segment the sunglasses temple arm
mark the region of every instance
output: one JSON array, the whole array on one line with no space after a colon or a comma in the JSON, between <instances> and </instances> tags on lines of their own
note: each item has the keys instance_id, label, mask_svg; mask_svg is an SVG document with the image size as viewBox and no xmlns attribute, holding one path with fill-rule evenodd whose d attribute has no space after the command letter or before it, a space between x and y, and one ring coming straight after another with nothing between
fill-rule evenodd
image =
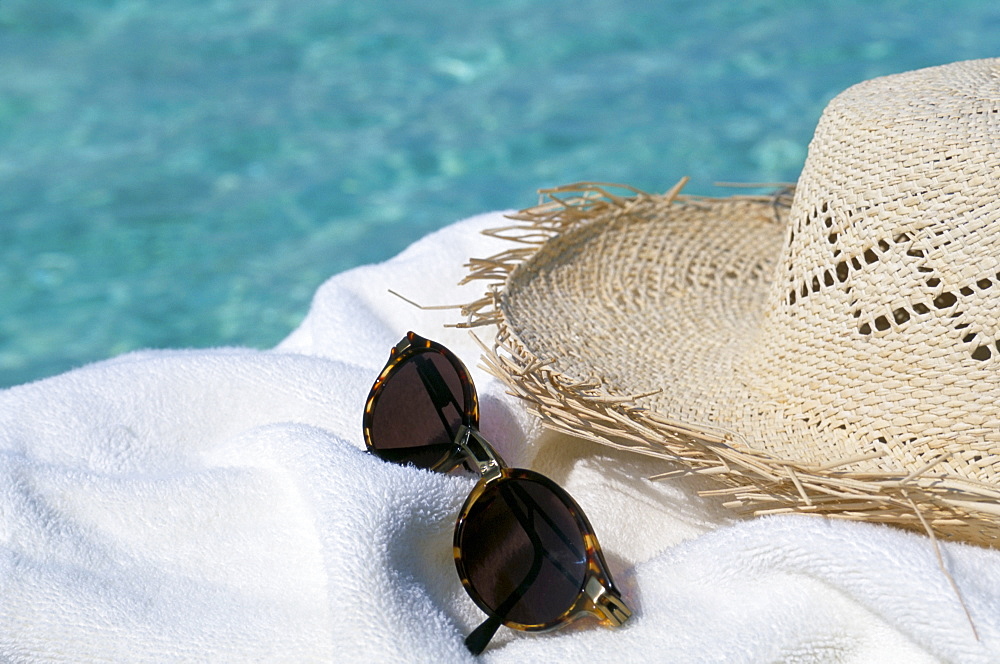
<instances>
[{"instance_id":1,"label":"sunglasses temple arm","mask_svg":"<svg viewBox=\"0 0 1000 664\"><path fill-rule=\"evenodd\" d=\"M542 547L536 533L525 527L526 532L534 545L534 555L531 567L519 585L490 616L465 639L465 644L472 654L479 655L484 650L503 622L509 612L526 593L539 576L542 566L542 556L549 557ZM505 500L523 526L527 516L519 509L505 496Z\"/></svg>"},{"instance_id":2,"label":"sunglasses temple arm","mask_svg":"<svg viewBox=\"0 0 1000 664\"><path fill-rule=\"evenodd\" d=\"M581 552L575 548L571 539L566 534L534 499L531 495L520 487L515 485L508 488L511 491L516 492L517 496L527 509L527 512L514 503L512 499L505 495L505 501L515 516L532 543L536 552L540 552L570 583L574 582L575 577L559 560L551 555L544 547L532 521L534 515L539 515L549 528L576 557L581 558L586 556L586 552Z\"/></svg>"},{"instance_id":3,"label":"sunglasses temple arm","mask_svg":"<svg viewBox=\"0 0 1000 664\"><path fill-rule=\"evenodd\" d=\"M454 398L443 377L433 363L418 355L412 358L417 368L417 372L435 408L443 426L450 436L454 438L456 433L451 430L448 419L444 412L444 408L450 405L460 413L462 412L461 406Z\"/></svg>"},{"instance_id":4,"label":"sunglasses temple arm","mask_svg":"<svg viewBox=\"0 0 1000 664\"><path fill-rule=\"evenodd\" d=\"M469 470L478 471L481 476L488 481L499 475L499 471L508 466L492 446L474 426L462 425L456 433L451 431L448 418L444 412L444 407L451 406L461 413L463 409L455 399L444 378L434 364L417 355L414 359L421 380L431 398L440 420L445 429L453 439L464 456Z\"/></svg>"},{"instance_id":5,"label":"sunglasses temple arm","mask_svg":"<svg viewBox=\"0 0 1000 664\"><path fill-rule=\"evenodd\" d=\"M621 625L630 617L632 612L621 598L604 569L606 564L599 549L595 547L594 555L598 558L597 571L591 574L584 588L584 593L588 597L599 616L606 624L616 627ZM570 539L528 493L518 490L519 496L532 512L539 514L549 527L571 551L574 548ZM535 546L541 549L546 558L569 580L573 580L573 575L543 549L537 535L527 522L529 517L508 502L509 505Z\"/></svg>"},{"instance_id":6,"label":"sunglasses temple arm","mask_svg":"<svg viewBox=\"0 0 1000 664\"><path fill-rule=\"evenodd\" d=\"M536 514L540 516L551 530L574 555L581 556L587 555L576 550L571 540L540 505L522 488L511 485L510 490L516 493L527 512L514 502L512 496L504 495L505 500L531 541L536 551L536 563L540 563L539 552L572 583L576 577L545 549L532 522L532 516ZM620 597L604 570L605 563L598 549L593 554L598 558L597 571L592 571L583 590L601 619L608 625L617 627L624 623L631 615L631 611ZM518 601L538 575L540 565L533 565L522 584L512 595L513 601L507 600L498 612L502 616L511 609L508 605Z\"/></svg>"},{"instance_id":7,"label":"sunglasses temple arm","mask_svg":"<svg viewBox=\"0 0 1000 664\"><path fill-rule=\"evenodd\" d=\"M540 570L539 560L536 555L535 563L532 569L518 587L493 614L489 615L485 621L466 637L465 644L472 654L477 655L481 654L504 621L507 615L516 603L520 600L537 577Z\"/></svg>"},{"instance_id":8,"label":"sunglasses temple arm","mask_svg":"<svg viewBox=\"0 0 1000 664\"><path fill-rule=\"evenodd\" d=\"M499 614L488 616L485 621L466 637L465 644L468 650L474 655L478 655L482 653L501 625L503 621L503 616Z\"/></svg>"},{"instance_id":9,"label":"sunglasses temple arm","mask_svg":"<svg viewBox=\"0 0 1000 664\"><path fill-rule=\"evenodd\" d=\"M532 565L519 585L490 616L465 639L465 644L472 654L477 655L484 650L510 611L536 581L541 571L543 557L547 559L572 583L574 577L544 547L531 521L531 514L541 514L548 524L568 546L572 546L568 540L530 495L516 487L504 487L501 492L505 502L532 543L534 552ZM527 508L527 513L510 492L516 492L517 497ZM605 590L598 582L601 591ZM588 583L588 596L590 588Z\"/></svg>"}]
</instances>

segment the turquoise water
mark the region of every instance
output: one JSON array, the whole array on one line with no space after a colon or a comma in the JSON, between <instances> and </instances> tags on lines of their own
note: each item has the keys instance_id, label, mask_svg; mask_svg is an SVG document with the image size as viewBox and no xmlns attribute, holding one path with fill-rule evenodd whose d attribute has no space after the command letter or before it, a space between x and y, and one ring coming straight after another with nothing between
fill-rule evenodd
<instances>
[{"instance_id":1,"label":"turquoise water","mask_svg":"<svg viewBox=\"0 0 1000 664\"><path fill-rule=\"evenodd\" d=\"M388 258L422 235L473 213L533 204L537 188L588 179L622 182L663 191L684 174L692 177L689 193L724 194L713 181L794 181L820 111L833 94L865 78L968 58L1000 56L1000 3L990 1L728 0L468 0L463 2L387 0L0 0L0 386L18 384L137 348L273 345L299 323L317 286L327 277L356 265Z\"/></svg>"}]
</instances>

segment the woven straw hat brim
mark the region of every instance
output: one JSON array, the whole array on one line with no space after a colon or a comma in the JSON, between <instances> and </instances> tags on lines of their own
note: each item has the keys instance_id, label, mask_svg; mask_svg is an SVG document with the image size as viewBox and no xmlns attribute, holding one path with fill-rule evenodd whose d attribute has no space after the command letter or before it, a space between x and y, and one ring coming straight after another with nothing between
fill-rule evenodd
<instances>
[{"instance_id":1,"label":"woven straw hat brim","mask_svg":"<svg viewBox=\"0 0 1000 664\"><path fill-rule=\"evenodd\" d=\"M551 428L608 445L666 459L663 476L698 472L719 487L705 493L724 497L724 505L744 515L799 512L892 524L945 538L996 546L1000 535L1000 489L941 470L940 459L923 467L873 471L863 455L822 461L766 452L760 441L746 439L731 419L751 398L735 364L758 342L761 320L787 230L791 189L766 197L738 196L722 199L679 196L680 185L665 195L653 195L618 185L577 184L543 192L549 200L512 216L512 225L490 232L513 242L510 249L492 257L472 260L469 279L489 282L485 297L465 307L468 326L497 325L496 341L483 357L487 366Z\"/></svg>"}]
</instances>

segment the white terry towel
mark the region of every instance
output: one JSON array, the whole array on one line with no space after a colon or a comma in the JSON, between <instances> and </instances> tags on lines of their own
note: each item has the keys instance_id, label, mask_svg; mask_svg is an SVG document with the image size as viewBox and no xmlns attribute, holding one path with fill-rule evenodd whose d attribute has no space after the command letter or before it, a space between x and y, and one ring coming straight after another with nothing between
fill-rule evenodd
<instances>
[{"instance_id":1,"label":"white terry towel","mask_svg":"<svg viewBox=\"0 0 1000 664\"><path fill-rule=\"evenodd\" d=\"M546 636L500 630L483 659L499 662L1000 662L1000 552L958 544L942 544L943 557L968 610L967 616L926 537L888 528L799 516L737 521L711 501L697 497L695 480L648 481L658 462L542 431L498 383L477 368L478 348L465 331L442 327L456 312L419 310L387 292L390 288L427 305L462 303L477 297L482 285L455 287L468 257L490 255L500 248L478 232L505 222L495 213L461 222L425 238L392 261L339 274L318 290L306 321L273 351L230 349L139 352L0 393L0 660L14 662L434 662L471 660L462 638L484 618L463 591L450 556L454 518L475 480L387 464L364 452L360 425L364 400L390 349L408 329L448 345L472 370L482 401L482 430L510 463L542 471L567 488L587 512L635 616L622 630L603 629L586 620Z\"/></svg>"}]
</instances>

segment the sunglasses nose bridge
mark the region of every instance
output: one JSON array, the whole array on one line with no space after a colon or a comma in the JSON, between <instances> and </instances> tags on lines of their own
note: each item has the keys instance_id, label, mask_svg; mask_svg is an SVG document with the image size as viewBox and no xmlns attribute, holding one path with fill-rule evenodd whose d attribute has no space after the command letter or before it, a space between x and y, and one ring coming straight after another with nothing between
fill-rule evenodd
<instances>
[{"instance_id":1,"label":"sunglasses nose bridge","mask_svg":"<svg viewBox=\"0 0 1000 664\"><path fill-rule=\"evenodd\" d=\"M456 442L465 458L466 464L472 470L477 471L485 482L489 482L501 478L503 469L507 467L504 461L477 429L463 424L460 428L456 438Z\"/></svg>"}]
</instances>

